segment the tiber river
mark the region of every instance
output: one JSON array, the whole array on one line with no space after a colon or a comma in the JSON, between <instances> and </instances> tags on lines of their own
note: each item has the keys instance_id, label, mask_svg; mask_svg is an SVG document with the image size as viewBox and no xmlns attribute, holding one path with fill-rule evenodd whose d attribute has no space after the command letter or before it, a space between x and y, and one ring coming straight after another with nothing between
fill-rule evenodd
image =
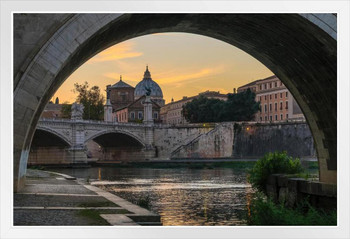
<instances>
[{"instance_id":1,"label":"tiber river","mask_svg":"<svg viewBox=\"0 0 350 239\"><path fill-rule=\"evenodd\" d=\"M165 169L147 168L112 168L104 167L96 168L72 169L54 169L51 171L56 171L80 178L88 178L91 180L99 180L99 184L101 188L136 204L141 200L148 198L149 206L149 210L158 213L161 217L162 224L166 226L174 225L178 226L183 225L244 225L248 213L250 198L252 190L251 186L247 182L245 170L240 170L228 168L200 169L176 168Z\"/></svg>"}]
</instances>

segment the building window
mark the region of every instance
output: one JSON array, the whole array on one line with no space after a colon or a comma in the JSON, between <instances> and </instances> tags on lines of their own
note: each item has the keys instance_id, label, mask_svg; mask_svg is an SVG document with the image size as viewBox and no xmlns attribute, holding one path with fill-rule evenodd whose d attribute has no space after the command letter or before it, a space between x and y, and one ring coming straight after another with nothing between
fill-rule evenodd
<instances>
[{"instance_id":1,"label":"building window","mask_svg":"<svg viewBox=\"0 0 350 239\"><path fill-rule=\"evenodd\" d=\"M275 87L277 87L277 82L275 82Z\"/></svg>"},{"instance_id":2,"label":"building window","mask_svg":"<svg viewBox=\"0 0 350 239\"><path fill-rule=\"evenodd\" d=\"M269 88L272 88L272 83L269 83Z\"/></svg>"},{"instance_id":3,"label":"building window","mask_svg":"<svg viewBox=\"0 0 350 239\"><path fill-rule=\"evenodd\" d=\"M265 116L265 121L267 121L267 116Z\"/></svg>"},{"instance_id":4,"label":"building window","mask_svg":"<svg viewBox=\"0 0 350 239\"><path fill-rule=\"evenodd\" d=\"M280 120L283 120L283 114L280 115Z\"/></svg>"},{"instance_id":5,"label":"building window","mask_svg":"<svg viewBox=\"0 0 350 239\"><path fill-rule=\"evenodd\" d=\"M135 119L135 112L131 112L130 114L130 118L133 119Z\"/></svg>"},{"instance_id":6,"label":"building window","mask_svg":"<svg viewBox=\"0 0 350 239\"><path fill-rule=\"evenodd\" d=\"M142 119L143 117L143 113L144 112L140 111L138 113L138 119Z\"/></svg>"},{"instance_id":7,"label":"building window","mask_svg":"<svg viewBox=\"0 0 350 239\"><path fill-rule=\"evenodd\" d=\"M262 121L262 117L260 117L260 121Z\"/></svg>"},{"instance_id":8,"label":"building window","mask_svg":"<svg viewBox=\"0 0 350 239\"><path fill-rule=\"evenodd\" d=\"M286 92L286 97L288 97L288 92Z\"/></svg>"},{"instance_id":9,"label":"building window","mask_svg":"<svg viewBox=\"0 0 350 239\"><path fill-rule=\"evenodd\" d=\"M271 101L272 98L272 95L270 93L269 97Z\"/></svg>"},{"instance_id":10,"label":"building window","mask_svg":"<svg viewBox=\"0 0 350 239\"><path fill-rule=\"evenodd\" d=\"M284 109L283 108L283 102L280 102L280 110Z\"/></svg>"},{"instance_id":11,"label":"building window","mask_svg":"<svg viewBox=\"0 0 350 239\"><path fill-rule=\"evenodd\" d=\"M272 109L272 103L270 103L269 106L269 110L271 113Z\"/></svg>"},{"instance_id":12,"label":"building window","mask_svg":"<svg viewBox=\"0 0 350 239\"><path fill-rule=\"evenodd\" d=\"M278 117L277 119L277 115L275 115L275 119L277 122Z\"/></svg>"},{"instance_id":13,"label":"building window","mask_svg":"<svg viewBox=\"0 0 350 239\"><path fill-rule=\"evenodd\" d=\"M288 114L286 114L286 119L288 119Z\"/></svg>"},{"instance_id":14,"label":"building window","mask_svg":"<svg viewBox=\"0 0 350 239\"><path fill-rule=\"evenodd\" d=\"M264 105L265 113L267 112L267 105L266 104Z\"/></svg>"},{"instance_id":15,"label":"building window","mask_svg":"<svg viewBox=\"0 0 350 239\"><path fill-rule=\"evenodd\" d=\"M277 103L275 103L275 111L277 111Z\"/></svg>"},{"instance_id":16,"label":"building window","mask_svg":"<svg viewBox=\"0 0 350 239\"><path fill-rule=\"evenodd\" d=\"M154 119L158 119L158 112L154 112L153 117Z\"/></svg>"},{"instance_id":17,"label":"building window","mask_svg":"<svg viewBox=\"0 0 350 239\"><path fill-rule=\"evenodd\" d=\"M262 90L262 85L259 85L259 89Z\"/></svg>"},{"instance_id":18,"label":"building window","mask_svg":"<svg viewBox=\"0 0 350 239\"><path fill-rule=\"evenodd\" d=\"M275 94L275 99L277 99L277 94Z\"/></svg>"},{"instance_id":19,"label":"building window","mask_svg":"<svg viewBox=\"0 0 350 239\"><path fill-rule=\"evenodd\" d=\"M280 82L280 86L284 85L282 84L284 83Z\"/></svg>"},{"instance_id":20,"label":"building window","mask_svg":"<svg viewBox=\"0 0 350 239\"><path fill-rule=\"evenodd\" d=\"M270 121L272 121L272 116L270 116Z\"/></svg>"},{"instance_id":21,"label":"building window","mask_svg":"<svg viewBox=\"0 0 350 239\"><path fill-rule=\"evenodd\" d=\"M282 98L282 93L280 93L280 98Z\"/></svg>"},{"instance_id":22,"label":"building window","mask_svg":"<svg viewBox=\"0 0 350 239\"><path fill-rule=\"evenodd\" d=\"M286 109L288 109L288 101L284 102L286 103L285 108Z\"/></svg>"},{"instance_id":23,"label":"building window","mask_svg":"<svg viewBox=\"0 0 350 239\"><path fill-rule=\"evenodd\" d=\"M267 98L265 94L264 98L266 102L266 100Z\"/></svg>"}]
</instances>

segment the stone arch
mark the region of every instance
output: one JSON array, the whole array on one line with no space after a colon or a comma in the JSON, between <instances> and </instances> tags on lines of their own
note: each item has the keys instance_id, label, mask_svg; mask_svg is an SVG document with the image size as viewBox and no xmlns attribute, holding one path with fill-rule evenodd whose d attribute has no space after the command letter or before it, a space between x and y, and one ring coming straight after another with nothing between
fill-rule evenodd
<instances>
[{"instance_id":1,"label":"stone arch","mask_svg":"<svg viewBox=\"0 0 350 239\"><path fill-rule=\"evenodd\" d=\"M141 138L136 135L131 133L131 132L123 130L113 129L115 130L106 130L100 131L94 134L92 134L85 138L84 144L86 144L88 141L93 140L93 139L106 134L110 134L113 133L126 135L135 140L143 147L146 147L146 145Z\"/></svg>"},{"instance_id":2,"label":"stone arch","mask_svg":"<svg viewBox=\"0 0 350 239\"><path fill-rule=\"evenodd\" d=\"M40 130L48 132L56 136L66 143L67 145L71 147L72 145L71 141L65 136L59 132L58 132L47 127L39 126L37 126L36 130Z\"/></svg>"},{"instance_id":3,"label":"stone arch","mask_svg":"<svg viewBox=\"0 0 350 239\"><path fill-rule=\"evenodd\" d=\"M18 80L14 92L14 122L15 126L14 139L14 186L20 188L24 177L27 154L35 128L41 113L49 99L69 75L82 64L94 55L110 46L128 39L147 34L163 32L183 32L203 35L224 41L241 49L256 58L272 71L283 82L293 95L305 115L313 135L318 155L320 170L320 181L332 183L336 183L337 147L337 45L336 40L323 30L304 17L297 14L76 14L68 19L51 37L40 49Z\"/></svg>"}]
</instances>

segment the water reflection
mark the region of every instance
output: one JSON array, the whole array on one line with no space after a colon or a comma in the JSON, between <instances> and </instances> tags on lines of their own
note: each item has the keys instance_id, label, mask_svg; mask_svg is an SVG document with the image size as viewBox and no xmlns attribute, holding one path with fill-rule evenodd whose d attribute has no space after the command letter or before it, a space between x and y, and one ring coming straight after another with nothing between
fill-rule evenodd
<instances>
[{"instance_id":1,"label":"water reflection","mask_svg":"<svg viewBox=\"0 0 350 239\"><path fill-rule=\"evenodd\" d=\"M150 197L150 210L160 214L163 225L242 225L246 216L249 211L249 205L251 189L249 184L246 181L246 175L244 171L239 171L231 169L220 168L212 169L185 169L183 168L173 169L129 168L104 168L70 169L59 169L58 171L68 174L73 175L78 178L87 178L99 180L93 184L130 201L136 203L142 198Z\"/></svg>"}]
</instances>

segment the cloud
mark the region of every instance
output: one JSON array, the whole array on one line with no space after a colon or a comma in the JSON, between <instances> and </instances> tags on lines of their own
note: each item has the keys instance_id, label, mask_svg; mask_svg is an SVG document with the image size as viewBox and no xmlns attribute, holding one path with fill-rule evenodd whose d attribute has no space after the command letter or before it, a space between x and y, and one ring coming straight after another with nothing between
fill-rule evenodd
<instances>
[{"instance_id":1,"label":"cloud","mask_svg":"<svg viewBox=\"0 0 350 239\"><path fill-rule=\"evenodd\" d=\"M132 58L140 56L144 54L142 52L134 51L134 48L133 50L135 44L131 42L127 42L119 44L118 44L107 49L98 54L94 57L89 60L89 63L102 62L110 61L119 60L127 58Z\"/></svg>"},{"instance_id":2,"label":"cloud","mask_svg":"<svg viewBox=\"0 0 350 239\"><path fill-rule=\"evenodd\" d=\"M179 74L179 72L168 72L157 75L156 74L155 81L159 83L165 85L172 85L178 87L188 83L196 81L201 80L206 77L214 76L223 72L225 67L221 66L216 66L218 67L210 68L203 68L194 72L189 72L186 74Z\"/></svg>"}]
</instances>

